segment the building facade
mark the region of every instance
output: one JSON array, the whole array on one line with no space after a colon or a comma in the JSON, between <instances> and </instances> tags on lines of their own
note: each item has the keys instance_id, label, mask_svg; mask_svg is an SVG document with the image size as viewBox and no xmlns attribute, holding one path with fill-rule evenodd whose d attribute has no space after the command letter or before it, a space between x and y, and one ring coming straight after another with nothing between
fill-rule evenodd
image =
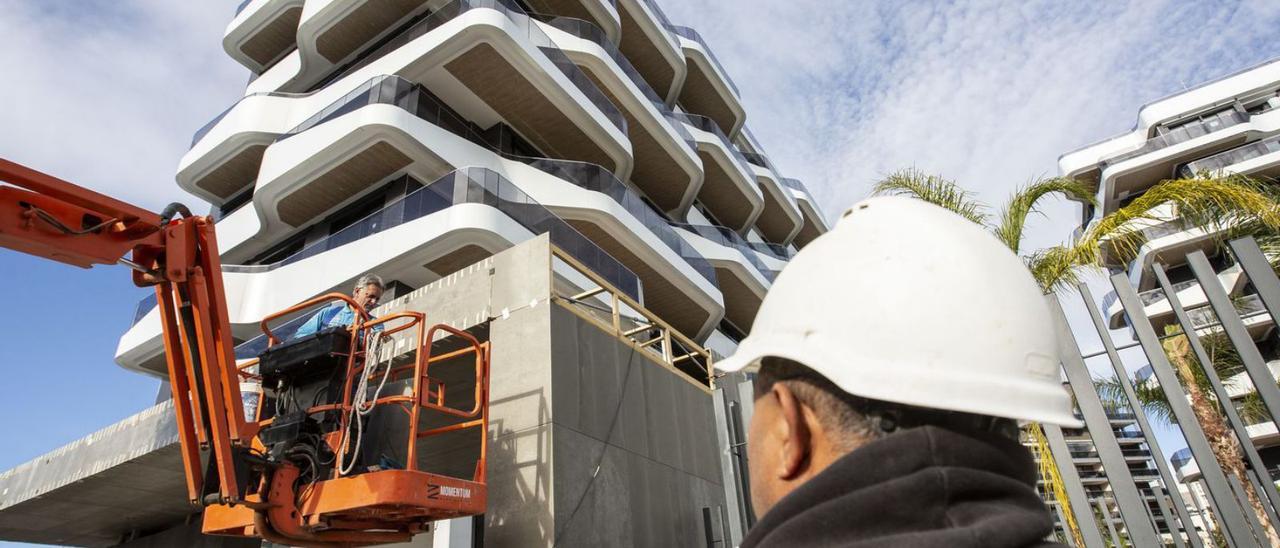
<instances>
[{"instance_id":1,"label":"building facade","mask_svg":"<svg viewBox=\"0 0 1280 548\"><path fill-rule=\"evenodd\" d=\"M1064 154L1059 158L1059 173L1093 187L1098 205L1084 204L1081 231L1135 200L1162 181L1181 177L1244 175L1271 186L1280 174L1280 87L1280 60L1272 60L1151 102L1140 108L1132 130ZM1171 202L1158 207L1155 218L1134 221L1128 226L1143 240L1135 256L1121 255L1109 241L1102 246L1103 258L1112 275L1123 274L1138 296L1134 302L1144 312L1143 330L1149 326L1156 336L1173 335L1183 330L1176 308L1181 308L1203 346L1240 349L1244 341L1228 340L1225 325L1212 308L1212 295L1225 294L1243 324L1242 339L1250 339L1273 382L1280 366L1280 336L1255 287L1224 242L1228 233L1224 227L1204 228L1190 226ZM1280 456L1280 438L1268 413L1258 413L1258 393L1244 365L1222 369L1222 385L1261 464L1273 481ZM1172 454L1170 462L1192 525L1203 539L1217 528L1197 464L1187 448ZM1139 339L1115 290L1102 298L1100 328L1127 329ZM1132 382L1150 388L1156 387L1151 364L1138 370ZM1200 281L1215 279L1221 286L1206 292ZM1116 439L1126 443L1126 433L1117 431ZM1168 297L1175 293L1178 307Z\"/></svg>"},{"instance_id":2,"label":"building facade","mask_svg":"<svg viewBox=\"0 0 1280 548\"><path fill-rule=\"evenodd\" d=\"M739 451L746 379L729 379L713 393L710 381L673 355L732 355L775 277L794 253L828 229L820 207L802 182L782 175L750 130L738 87L699 32L670 22L654 0L247 0L239 6L225 33L223 49L252 73L242 97L196 132L176 174L179 187L212 203L238 357L249 358L263 347L259 322L269 314L332 291L345 292L363 274L376 273L389 283L384 308L426 306L427 317L494 337L494 419L523 427L491 432L491 446L508 452L514 470L491 470L491 512L484 521L436 530L436 545L522 545L585 542L686 545L692 530L710 545L739 542L748 521L744 459L726 457ZM59 451L69 470L0 501L0 538L91 545L175 541L192 530L178 519L181 504L117 519L102 516L76 540L56 528L28 531L23 521L46 512L37 494L51 490L73 497L74 484L115 480L137 456L115 457L91 436ZM119 344L115 361L126 369L164 379L166 370L156 301L145 299ZM613 339L583 335L592 313L536 315L539 298L568 309L611 294L635 305L614 322ZM497 305L518 284L517 265L528 249L553 249L550 287L522 306ZM642 355L658 366L613 388L590 371L589 352L616 346L620 356ZM599 447L597 470L611 471L624 485L577 500L585 515L565 511L582 479L566 470ZM592 410L614 409L626 433L592 422ZM155 467L174 440L151 436L146 445ZM659 330L668 342L657 358L637 337ZM484 277L494 293L446 299ZM25 465L0 476L0 484L23 482L37 467ZM653 486L665 482L682 503L661 505ZM622 405L634 380L647 413ZM629 504L637 521L622 528L609 514ZM119 463L100 469L73 468L87 458ZM277 324L276 335L285 337L305 316ZM600 284L590 297L560 291ZM606 396L585 396L589 383L598 383ZM542 393L540 408L527 408L530 393ZM622 360L598 365L630 373ZM501 337L509 337L506 359L497 351ZM545 348L545 363L528 358ZM516 375L500 381L499 367Z\"/></svg>"}]
</instances>

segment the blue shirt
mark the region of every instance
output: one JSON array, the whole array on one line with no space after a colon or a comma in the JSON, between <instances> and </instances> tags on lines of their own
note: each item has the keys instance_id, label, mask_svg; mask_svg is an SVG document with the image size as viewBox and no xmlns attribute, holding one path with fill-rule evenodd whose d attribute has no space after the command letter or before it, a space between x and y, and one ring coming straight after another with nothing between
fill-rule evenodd
<instances>
[{"instance_id":1,"label":"blue shirt","mask_svg":"<svg viewBox=\"0 0 1280 548\"><path fill-rule=\"evenodd\" d=\"M303 323L294 334L292 338L301 338L332 327L346 327L354 323L355 317L354 310L342 302L335 302L320 310Z\"/></svg>"}]
</instances>

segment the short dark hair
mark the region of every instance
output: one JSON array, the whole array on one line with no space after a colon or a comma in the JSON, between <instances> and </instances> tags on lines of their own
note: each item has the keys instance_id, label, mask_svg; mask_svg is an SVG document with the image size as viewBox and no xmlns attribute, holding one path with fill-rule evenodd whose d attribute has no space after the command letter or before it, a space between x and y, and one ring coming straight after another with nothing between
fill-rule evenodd
<instances>
[{"instance_id":1,"label":"short dark hair","mask_svg":"<svg viewBox=\"0 0 1280 548\"><path fill-rule=\"evenodd\" d=\"M774 357L765 357L754 382L754 396L758 398L768 393L776 382L784 382L800 400L814 410L825 428L842 434L837 442L845 450L850 450L862 441L874 440L903 429L925 426L935 426L956 431L988 431L1016 440L1019 432L1016 420L969 413L928 408L861 397L848 393L814 370L795 361Z\"/></svg>"}]
</instances>

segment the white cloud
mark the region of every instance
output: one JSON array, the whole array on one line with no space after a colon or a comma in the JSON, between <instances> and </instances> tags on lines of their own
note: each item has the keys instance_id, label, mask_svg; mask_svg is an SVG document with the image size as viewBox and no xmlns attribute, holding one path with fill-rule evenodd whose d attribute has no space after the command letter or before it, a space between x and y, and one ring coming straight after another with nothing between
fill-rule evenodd
<instances>
[{"instance_id":1,"label":"white cloud","mask_svg":"<svg viewBox=\"0 0 1280 548\"><path fill-rule=\"evenodd\" d=\"M234 13L235 2L153 0L56 2L39 0L0 0L0 33L6 44L0 51L0 71L5 81L0 87L0 155L145 207L158 208L169 201L181 200L202 211L207 205L179 190L174 181L175 169L195 130L236 99L249 75L221 50L222 32Z\"/></svg>"},{"instance_id":2,"label":"white cloud","mask_svg":"<svg viewBox=\"0 0 1280 548\"><path fill-rule=\"evenodd\" d=\"M1280 10L1274 2L1202 2L1162 0L1139 2L1029 2L1018 5L993 0L926 3L801 0L777 2L663 1L673 21L700 29L741 87L750 125L783 171L806 181L830 214L865 196L875 179L893 170L913 166L953 178L991 204L1000 205L1015 186L1035 176L1056 174L1056 158L1062 153L1132 126L1141 103L1277 55L1280 47L1272 38ZM1075 206L1059 203L1048 208L1055 221L1032 224L1028 242L1032 247L1052 244L1068 236L1077 215Z\"/></svg>"}]
</instances>

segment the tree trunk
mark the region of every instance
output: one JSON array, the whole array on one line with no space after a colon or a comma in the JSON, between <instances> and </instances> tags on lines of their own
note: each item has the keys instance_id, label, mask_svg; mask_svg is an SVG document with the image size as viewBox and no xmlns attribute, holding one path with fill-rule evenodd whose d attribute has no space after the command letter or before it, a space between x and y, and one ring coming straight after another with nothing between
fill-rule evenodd
<instances>
[{"instance_id":1,"label":"tree trunk","mask_svg":"<svg viewBox=\"0 0 1280 548\"><path fill-rule=\"evenodd\" d=\"M1192 409L1203 431L1218 462L1224 471L1237 477L1245 492L1246 497L1263 528L1263 533L1271 546L1280 546L1280 538L1272 524L1260 496L1247 474L1243 450L1226 421L1215 400L1211 399L1197 382L1192 367L1197 362L1186 336L1170 338L1163 342L1165 351L1178 371L1190 399ZM1198 463L1204 467L1210 463ZM1203 364L1205 368L1213 364Z\"/></svg>"}]
</instances>

